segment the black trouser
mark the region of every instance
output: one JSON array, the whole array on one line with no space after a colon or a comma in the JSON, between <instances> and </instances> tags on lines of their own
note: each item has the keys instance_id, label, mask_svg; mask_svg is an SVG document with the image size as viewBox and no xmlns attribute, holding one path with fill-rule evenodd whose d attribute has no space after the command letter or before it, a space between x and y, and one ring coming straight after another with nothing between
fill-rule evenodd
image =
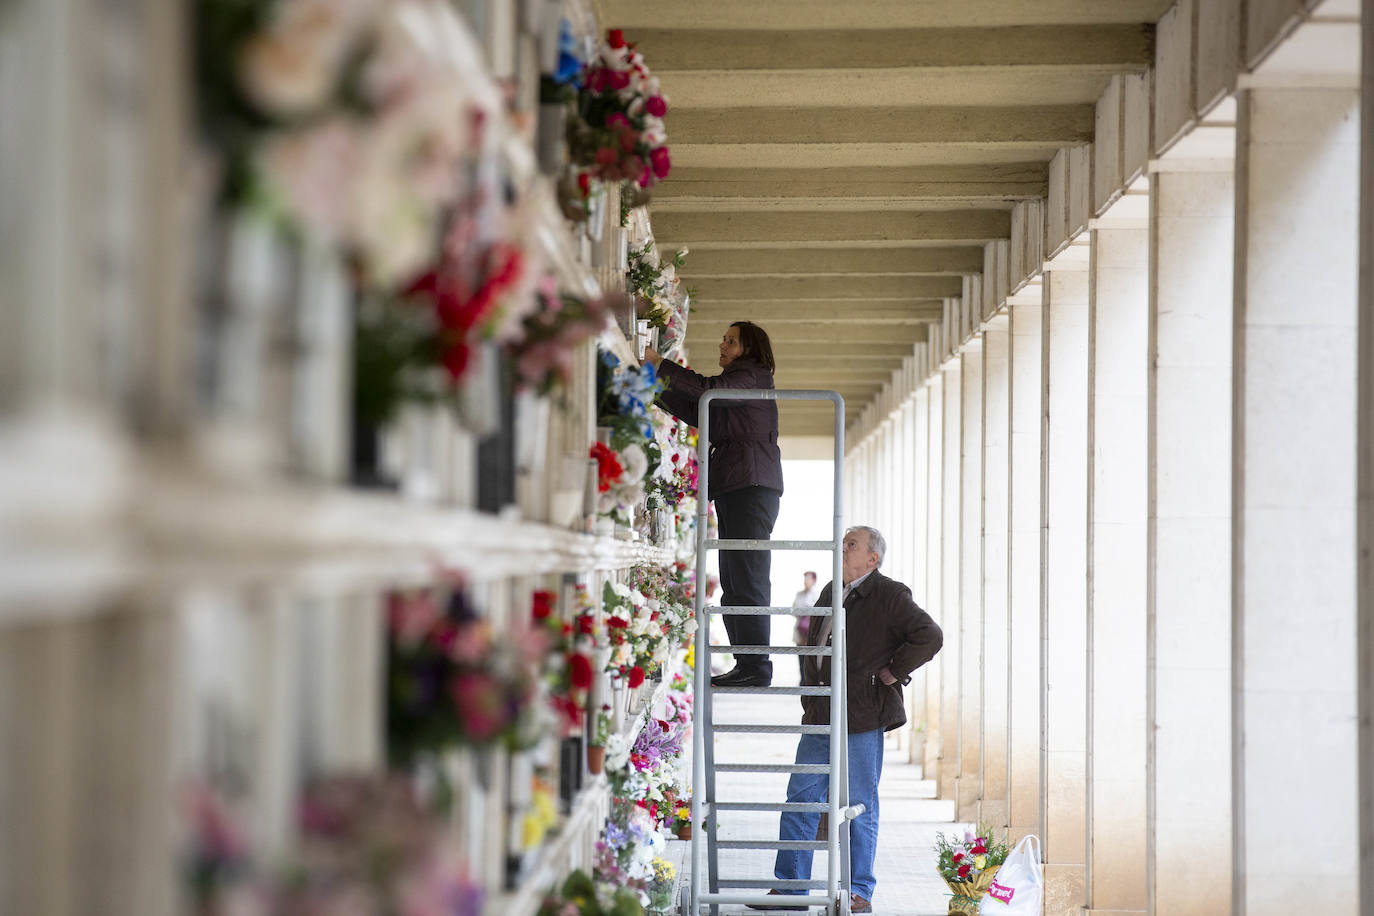
<instances>
[{"instance_id":1,"label":"black trouser","mask_svg":"<svg viewBox=\"0 0 1374 916\"><path fill-rule=\"evenodd\" d=\"M780 491L760 486L751 486L720 495L714 500L720 537L724 539L769 539L779 511ZM771 606L771 552L723 550L718 553L723 606ZM770 617L765 615L725 615L724 620L731 645L768 645L770 641ZM736 667L747 672L773 673L768 655L736 654Z\"/></svg>"}]
</instances>

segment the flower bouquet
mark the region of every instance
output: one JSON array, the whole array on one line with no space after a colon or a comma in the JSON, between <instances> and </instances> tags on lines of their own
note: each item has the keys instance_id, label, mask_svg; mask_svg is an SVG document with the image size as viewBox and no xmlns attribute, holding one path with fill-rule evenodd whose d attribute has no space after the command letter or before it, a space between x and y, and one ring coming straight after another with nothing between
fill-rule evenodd
<instances>
[{"instance_id":1,"label":"flower bouquet","mask_svg":"<svg viewBox=\"0 0 1374 916\"><path fill-rule=\"evenodd\" d=\"M684 304L685 296L679 289L680 283L675 272L683 266L687 250L679 249L669 262L662 262L654 251L654 241L649 239L642 247L631 252L627 274L628 286L635 296L637 317L648 320L653 327L666 329L674 315Z\"/></svg>"},{"instance_id":2,"label":"flower bouquet","mask_svg":"<svg viewBox=\"0 0 1374 916\"><path fill-rule=\"evenodd\" d=\"M938 856L937 866L941 876L952 892L947 913L977 916L980 901L994 881L998 869L1008 856L1010 847L1005 843L994 843L990 841L991 830L985 826L980 826L976 834L971 830L966 831L962 840L938 834L935 848Z\"/></svg>"},{"instance_id":3,"label":"flower bouquet","mask_svg":"<svg viewBox=\"0 0 1374 916\"><path fill-rule=\"evenodd\" d=\"M576 180L584 198L592 192L591 181L627 183L637 196L636 205L646 202L648 188L669 174L671 164L663 119L668 109L657 78L651 76L642 56L625 40L620 30L610 30L595 60L591 61L583 73L574 116L569 119L567 140L572 161L578 168Z\"/></svg>"},{"instance_id":4,"label":"flower bouquet","mask_svg":"<svg viewBox=\"0 0 1374 916\"><path fill-rule=\"evenodd\" d=\"M691 797L685 797L677 800L677 804L672 813L672 825L677 838L683 840L691 839L692 828L691 811Z\"/></svg>"},{"instance_id":5,"label":"flower bouquet","mask_svg":"<svg viewBox=\"0 0 1374 916\"><path fill-rule=\"evenodd\" d=\"M674 907L673 895L676 888L677 870L670 862L657 856L652 862L653 876L647 881L648 887L646 888L650 901L646 912L657 914L665 914L671 912Z\"/></svg>"},{"instance_id":6,"label":"flower bouquet","mask_svg":"<svg viewBox=\"0 0 1374 916\"><path fill-rule=\"evenodd\" d=\"M536 916L643 916L643 907L635 891L599 878L595 880L581 869L572 872L558 890L549 890Z\"/></svg>"},{"instance_id":7,"label":"flower bouquet","mask_svg":"<svg viewBox=\"0 0 1374 916\"><path fill-rule=\"evenodd\" d=\"M514 749L530 746L545 728L535 711L536 663L546 644L531 631L496 634L469 604L461 586L444 595L428 590L392 592L387 599L388 644L387 675L387 734L389 758L401 768L458 746L487 747L499 744Z\"/></svg>"}]
</instances>

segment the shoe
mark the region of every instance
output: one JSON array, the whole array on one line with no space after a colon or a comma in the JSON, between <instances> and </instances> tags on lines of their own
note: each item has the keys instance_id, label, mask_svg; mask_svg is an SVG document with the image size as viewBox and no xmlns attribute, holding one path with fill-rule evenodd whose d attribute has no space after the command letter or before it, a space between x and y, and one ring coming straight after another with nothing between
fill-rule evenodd
<instances>
[{"instance_id":1,"label":"shoe","mask_svg":"<svg viewBox=\"0 0 1374 916\"><path fill-rule=\"evenodd\" d=\"M737 667L728 672L711 678L711 684L715 687L766 687L771 685L771 673L745 670Z\"/></svg>"},{"instance_id":2,"label":"shoe","mask_svg":"<svg viewBox=\"0 0 1374 916\"><path fill-rule=\"evenodd\" d=\"M850 906L850 914L856 914L873 913L871 901L855 893L851 893Z\"/></svg>"},{"instance_id":3,"label":"shoe","mask_svg":"<svg viewBox=\"0 0 1374 916\"><path fill-rule=\"evenodd\" d=\"M746 906L751 909L769 911L785 910L788 911L805 911L810 908L806 906L792 906L777 904L747 904ZM776 896L785 897L794 895L786 895L775 889L769 891L769 896Z\"/></svg>"}]
</instances>

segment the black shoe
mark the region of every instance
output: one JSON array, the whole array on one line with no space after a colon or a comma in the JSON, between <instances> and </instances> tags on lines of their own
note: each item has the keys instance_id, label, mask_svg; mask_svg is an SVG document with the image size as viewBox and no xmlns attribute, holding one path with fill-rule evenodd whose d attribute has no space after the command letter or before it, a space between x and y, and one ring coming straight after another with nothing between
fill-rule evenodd
<instances>
[{"instance_id":1,"label":"black shoe","mask_svg":"<svg viewBox=\"0 0 1374 916\"><path fill-rule=\"evenodd\" d=\"M737 667L728 672L711 678L711 684L715 687L766 687L771 685L771 672L748 670Z\"/></svg>"},{"instance_id":2,"label":"black shoe","mask_svg":"<svg viewBox=\"0 0 1374 916\"><path fill-rule=\"evenodd\" d=\"M747 904L746 906L751 909L770 911L786 910L789 911L804 911L810 908L807 906L797 906L774 904ZM773 889L769 891L769 896L774 895L782 897L790 896Z\"/></svg>"}]
</instances>

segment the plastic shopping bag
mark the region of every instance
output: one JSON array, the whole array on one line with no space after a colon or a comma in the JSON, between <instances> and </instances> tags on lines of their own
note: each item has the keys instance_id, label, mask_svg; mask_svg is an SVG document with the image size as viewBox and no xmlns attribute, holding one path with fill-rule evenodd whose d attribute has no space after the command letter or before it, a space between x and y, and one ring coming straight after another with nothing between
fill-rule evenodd
<instances>
[{"instance_id":1,"label":"plastic shopping bag","mask_svg":"<svg viewBox=\"0 0 1374 916\"><path fill-rule=\"evenodd\" d=\"M1028 835L1014 848L1000 867L979 906L979 916L1040 916L1043 896L1043 878L1039 839L1034 835Z\"/></svg>"}]
</instances>

